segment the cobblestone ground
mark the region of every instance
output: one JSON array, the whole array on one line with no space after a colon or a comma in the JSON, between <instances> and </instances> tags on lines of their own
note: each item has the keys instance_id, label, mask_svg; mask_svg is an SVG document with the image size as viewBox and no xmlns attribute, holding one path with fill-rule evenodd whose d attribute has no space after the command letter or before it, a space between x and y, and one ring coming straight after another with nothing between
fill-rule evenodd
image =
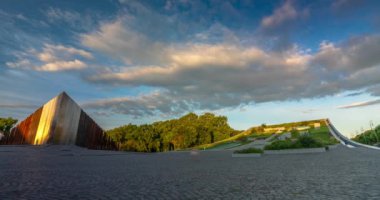
<instances>
[{"instance_id":1,"label":"cobblestone ground","mask_svg":"<svg viewBox=\"0 0 380 200\"><path fill-rule=\"evenodd\" d=\"M365 149L350 149L341 146L325 153L290 155L265 155L260 158L231 158L231 151L214 151L194 153L186 152L158 153L154 154L110 152L85 150L75 147L70 148L57 146L43 147L9 147L1 146L0 151L0 199L209 199L341 199L380 199L380 151Z\"/></svg>"}]
</instances>

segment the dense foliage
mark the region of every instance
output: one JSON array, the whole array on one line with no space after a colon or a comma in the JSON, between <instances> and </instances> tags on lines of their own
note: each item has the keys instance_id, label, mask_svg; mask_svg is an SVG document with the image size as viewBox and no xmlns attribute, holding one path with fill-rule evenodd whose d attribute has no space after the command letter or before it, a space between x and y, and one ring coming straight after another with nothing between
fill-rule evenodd
<instances>
[{"instance_id":1,"label":"dense foliage","mask_svg":"<svg viewBox=\"0 0 380 200\"><path fill-rule=\"evenodd\" d=\"M0 118L0 132L3 132L4 134L8 134L13 126L17 123L17 121L19 120L15 119L9 117L7 118Z\"/></svg>"},{"instance_id":2,"label":"dense foliage","mask_svg":"<svg viewBox=\"0 0 380 200\"><path fill-rule=\"evenodd\" d=\"M120 149L129 151L148 152L170 151L173 150L189 148L222 140L238 133L228 125L227 117L221 116L216 116L210 113L206 113L199 116L193 113L189 113L181 118L153 123L153 124L136 125L130 124L107 131L110 137L119 145Z\"/></svg>"},{"instance_id":3,"label":"dense foliage","mask_svg":"<svg viewBox=\"0 0 380 200\"><path fill-rule=\"evenodd\" d=\"M293 141L289 139L285 140L279 140L275 141L270 144L266 146L265 145L265 150L275 150L288 149L307 148L314 148L323 147L324 145L312 137L308 135L301 135L303 136L299 136L297 140Z\"/></svg>"},{"instance_id":4,"label":"dense foliage","mask_svg":"<svg viewBox=\"0 0 380 200\"><path fill-rule=\"evenodd\" d=\"M373 130L368 130L354 137L353 140L364 144L372 145L376 145L380 144L380 125Z\"/></svg>"}]
</instances>

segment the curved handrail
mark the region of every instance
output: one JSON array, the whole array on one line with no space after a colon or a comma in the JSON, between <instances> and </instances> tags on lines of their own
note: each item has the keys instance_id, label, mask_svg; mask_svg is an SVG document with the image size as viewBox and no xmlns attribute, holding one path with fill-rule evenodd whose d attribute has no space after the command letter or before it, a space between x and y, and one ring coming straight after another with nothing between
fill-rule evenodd
<instances>
[{"instance_id":1,"label":"curved handrail","mask_svg":"<svg viewBox=\"0 0 380 200\"><path fill-rule=\"evenodd\" d=\"M373 149L380 150L380 148L375 146L368 145L356 142L346 137L340 133L330 121L331 120L327 119L325 121L329 129L331 134L344 145L346 146L357 147L362 147L369 148Z\"/></svg>"}]
</instances>

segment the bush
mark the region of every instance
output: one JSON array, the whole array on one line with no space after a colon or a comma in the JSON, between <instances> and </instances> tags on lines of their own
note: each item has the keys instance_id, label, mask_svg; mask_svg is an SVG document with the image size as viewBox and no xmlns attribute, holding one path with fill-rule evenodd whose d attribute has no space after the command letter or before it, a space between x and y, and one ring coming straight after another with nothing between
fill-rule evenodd
<instances>
[{"instance_id":1,"label":"bush","mask_svg":"<svg viewBox=\"0 0 380 200\"><path fill-rule=\"evenodd\" d=\"M233 152L236 153L245 154L252 153L263 153L263 150L255 148L246 148L248 149L237 150Z\"/></svg>"},{"instance_id":2,"label":"bush","mask_svg":"<svg viewBox=\"0 0 380 200\"><path fill-rule=\"evenodd\" d=\"M323 145L319 142L310 136L306 135L303 135L302 137L301 135L295 143L296 146L300 146L300 148L314 148L323 147Z\"/></svg>"},{"instance_id":3,"label":"bush","mask_svg":"<svg viewBox=\"0 0 380 200\"><path fill-rule=\"evenodd\" d=\"M298 131L295 129L294 128L291 132L291 137L294 138L298 138L300 135L299 131Z\"/></svg>"},{"instance_id":4,"label":"bush","mask_svg":"<svg viewBox=\"0 0 380 200\"><path fill-rule=\"evenodd\" d=\"M293 145L294 143L290 140L277 140L268 145L266 145L264 149L267 150L272 150L289 149L294 148Z\"/></svg>"},{"instance_id":5,"label":"bush","mask_svg":"<svg viewBox=\"0 0 380 200\"><path fill-rule=\"evenodd\" d=\"M376 129L374 131L370 130L368 130L354 137L353 140L360 143L371 145L375 145L379 142L378 139L380 138L380 134L379 129L377 126Z\"/></svg>"},{"instance_id":6,"label":"bush","mask_svg":"<svg viewBox=\"0 0 380 200\"><path fill-rule=\"evenodd\" d=\"M263 149L267 150L275 150L288 149L307 148L314 148L323 147L324 145L313 138L307 135L302 135L304 136L301 136L295 141L294 142L290 140L281 140L275 141L268 145Z\"/></svg>"}]
</instances>

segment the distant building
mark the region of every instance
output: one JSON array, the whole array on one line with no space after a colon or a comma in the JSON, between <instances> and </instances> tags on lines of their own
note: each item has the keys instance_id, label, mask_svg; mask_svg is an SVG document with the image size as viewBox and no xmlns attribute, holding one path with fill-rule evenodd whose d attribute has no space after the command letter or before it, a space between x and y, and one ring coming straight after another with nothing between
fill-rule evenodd
<instances>
[{"instance_id":1,"label":"distant building","mask_svg":"<svg viewBox=\"0 0 380 200\"><path fill-rule=\"evenodd\" d=\"M10 131L12 132L1 140L1 144L25 144L38 145L49 144L76 145L93 149L117 149L117 146L95 122L88 115L64 92L51 100L41 107Z\"/></svg>"},{"instance_id":2,"label":"distant building","mask_svg":"<svg viewBox=\"0 0 380 200\"><path fill-rule=\"evenodd\" d=\"M298 131L303 131L308 130L311 128L308 126L301 126L294 128Z\"/></svg>"},{"instance_id":3,"label":"distant building","mask_svg":"<svg viewBox=\"0 0 380 200\"><path fill-rule=\"evenodd\" d=\"M314 128L318 129L322 126L321 125L320 123L314 123Z\"/></svg>"},{"instance_id":4,"label":"distant building","mask_svg":"<svg viewBox=\"0 0 380 200\"><path fill-rule=\"evenodd\" d=\"M264 132L267 133L276 133L278 134L283 132L284 130L285 132L285 127L273 127L269 128L264 128Z\"/></svg>"}]
</instances>

